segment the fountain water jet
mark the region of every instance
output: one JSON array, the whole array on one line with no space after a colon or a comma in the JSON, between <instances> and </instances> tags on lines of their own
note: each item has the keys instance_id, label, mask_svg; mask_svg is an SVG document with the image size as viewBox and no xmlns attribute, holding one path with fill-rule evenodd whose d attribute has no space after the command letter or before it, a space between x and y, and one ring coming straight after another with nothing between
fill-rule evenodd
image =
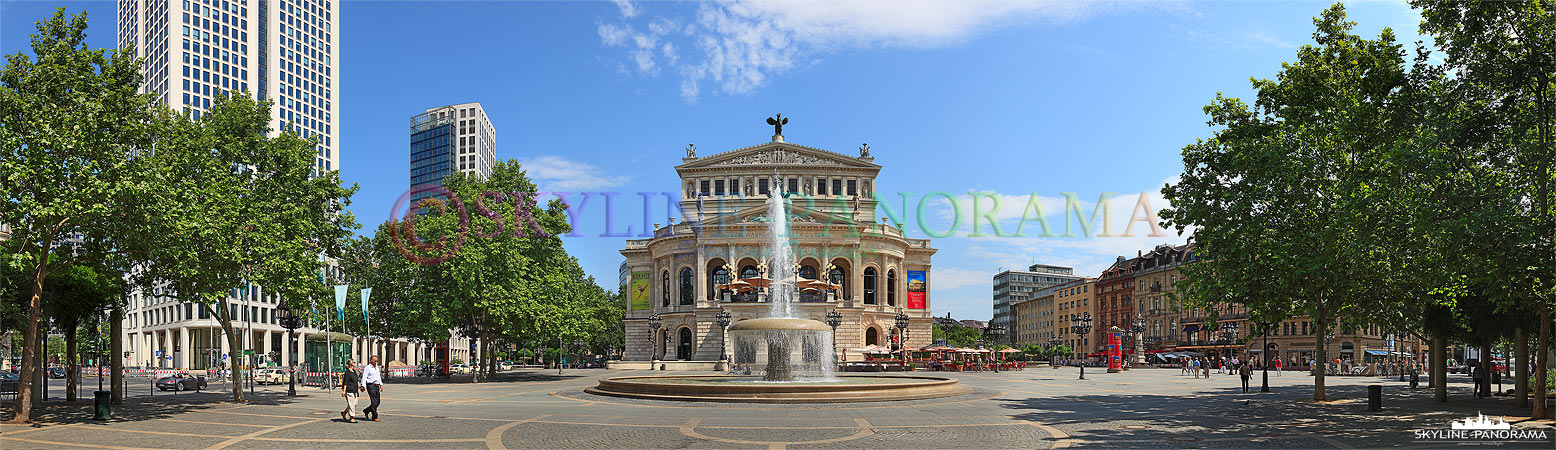
<instances>
[{"instance_id":1,"label":"fountain water jet","mask_svg":"<svg viewBox=\"0 0 1556 450\"><path fill-rule=\"evenodd\" d=\"M832 332L829 326L819 321L794 317L793 308L795 273L791 247L789 243L787 209L782 196L773 191L768 200L769 226L769 242L772 253L768 274L769 282L769 317L742 321L730 327L729 332L735 348L733 363L735 367L759 368L764 381L793 381L799 378L811 378L825 380L835 380L835 363L832 349L822 351L823 346L830 345Z\"/></svg>"}]
</instances>

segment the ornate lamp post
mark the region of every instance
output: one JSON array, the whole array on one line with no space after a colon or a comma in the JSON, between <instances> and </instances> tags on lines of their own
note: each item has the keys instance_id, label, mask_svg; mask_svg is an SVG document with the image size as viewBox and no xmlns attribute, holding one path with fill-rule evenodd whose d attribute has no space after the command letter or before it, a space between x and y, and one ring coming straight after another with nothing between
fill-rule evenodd
<instances>
[{"instance_id":1,"label":"ornate lamp post","mask_svg":"<svg viewBox=\"0 0 1556 450\"><path fill-rule=\"evenodd\" d=\"M1134 354L1130 359L1130 365L1138 363L1143 365L1144 359L1142 341L1142 335L1145 329L1145 324L1142 316L1138 313L1131 327L1133 341L1135 349Z\"/></svg>"},{"instance_id":2,"label":"ornate lamp post","mask_svg":"<svg viewBox=\"0 0 1556 450\"><path fill-rule=\"evenodd\" d=\"M1075 317L1072 322L1072 331L1083 339L1088 335L1092 328L1093 317L1087 312L1081 316ZM1084 360L1081 361L1079 380L1085 380L1084 375Z\"/></svg>"},{"instance_id":3,"label":"ornate lamp post","mask_svg":"<svg viewBox=\"0 0 1556 450\"><path fill-rule=\"evenodd\" d=\"M1239 325L1233 322L1228 322L1221 324L1222 334L1227 350L1222 356L1223 366L1229 359L1227 355L1231 353L1233 344L1236 337L1236 332Z\"/></svg>"},{"instance_id":4,"label":"ornate lamp post","mask_svg":"<svg viewBox=\"0 0 1556 450\"><path fill-rule=\"evenodd\" d=\"M296 344L295 330L301 327L302 318L285 305L279 305L275 311L277 319L280 325L288 331L289 335L287 349ZM289 396L296 396L295 383L295 362L297 358L297 352L289 351L292 356L292 361L287 362L288 366L289 381L288 392Z\"/></svg>"},{"instance_id":5,"label":"ornate lamp post","mask_svg":"<svg viewBox=\"0 0 1556 450\"><path fill-rule=\"evenodd\" d=\"M1001 342L1005 334L1005 326L997 324L992 324L986 328L985 333L989 338L991 342ZM993 371L998 374L999 368L999 361L996 360ZM998 355L992 347L988 348L991 352L991 357Z\"/></svg>"},{"instance_id":6,"label":"ornate lamp post","mask_svg":"<svg viewBox=\"0 0 1556 450\"><path fill-rule=\"evenodd\" d=\"M910 323L910 317L903 312L899 312L895 318L895 326L898 330L898 342L899 348L903 353L903 358L904 364L906 364L907 358L907 347L906 342L907 340L906 331Z\"/></svg>"},{"instance_id":7,"label":"ornate lamp post","mask_svg":"<svg viewBox=\"0 0 1556 450\"><path fill-rule=\"evenodd\" d=\"M651 349L650 357L651 363L657 361L658 341L658 335L663 326L663 321L662 316L658 313L654 313L648 318L651 330L650 337Z\"/></svg>"},{"instance_id":8,"label":"ornate lamp post","mask_svg":"<svg viewBox=\"0 0 1556 450\"><path fill-rule=\"evenodd\" d=\"M722 362L726 359L727 332L731 322L732 315L726 310L721 309L716 317L721 330L721 351L719 360Z\"/></svg>"},{"instance_id":9,"label":"ornate lamp post","mask_svg":"<svg viewBox=\"0 0 1556 450\"><path fill-rule=\"evenodd\" d=\"M1256 322L1261 328L1263 336L1263 348L1261 349L1262 367L1262 378L1261 392L1270 392L1268 382L1268 367L1270 364L1270 356L1269 358L1270 349L1268 345L1268 335L1275 322L1262 320Z\"/></svg>"},{"instance_id":10,"label":"ornate lamp post","mask_svg":"<svg viewBox=\"0 0 1556 450\"><path fill-rule=\"evenodd\" d=\"M837 301L841 296L833 289L829 286L833 282L832 277L832 271L837 267L829 262L822 270L820 274L818 274L818 279L824 279L828 284L827 293L833 295L834 297L832 301Z\"/></svg>"},{"instance_id":11,"label":"ornate lamp post","mask_svg":"<svg viewBox=\"0 0 1556 450\"><path fill-rule=\"evenodd\" d=\"M843 315L834 309L826 314L826 323L832 328L832 341L834 357L834 363L837 361L836 330L842 323Z\"/></svg>"}]
</instances>

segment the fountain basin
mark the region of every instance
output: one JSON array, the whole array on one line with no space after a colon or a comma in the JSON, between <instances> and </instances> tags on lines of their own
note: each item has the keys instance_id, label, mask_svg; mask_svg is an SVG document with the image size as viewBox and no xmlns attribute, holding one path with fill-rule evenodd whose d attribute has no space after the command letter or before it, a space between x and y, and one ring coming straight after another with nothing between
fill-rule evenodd
<instances>
[{"instance_id":1,"label":"fountain basin","mask_svg":"<svg viewBox=\"0 0 1556 450\"><path fill-rule=\"evenodd\" d=\"M740 321L728 328L728 335L733 345L732 372L742 375L761 375L764 380L772 382L794 381L804 379L831 379L835 371L834 350L830 326L816 320L793 318L760 318Z\"/></svg>"},{"instance_id":2,"label":"fountain basin","mask_svg":"<svg viewBox=\"0 0 1556 450\"><path fill-rule=\"evenodd\" d=\"M584 389L591 394L644 399L719 402L776 403L827 403L908 400L946 397L967 393L970 389L959 385L955 379L924 376L841 376L830 379L773 382L754 376L714 375L686 375L682 376L641 376L617 377L600 380L598 386Z\"/></svg>"}]
</instances>

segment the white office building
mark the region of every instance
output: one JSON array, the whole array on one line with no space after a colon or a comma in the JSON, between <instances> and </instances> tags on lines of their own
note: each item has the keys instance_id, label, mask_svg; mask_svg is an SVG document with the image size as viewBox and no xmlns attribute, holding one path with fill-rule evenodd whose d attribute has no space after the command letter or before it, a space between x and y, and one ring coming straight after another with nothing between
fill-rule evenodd
<instances>
[{"instance_id":1,"label":"white office building","mask_svg":"<svg viewBox=\"0 0 1556 450\"><path fill-rule=\"evenodd\" d=\"M249 95L273 102L270 129L317 138L315 164L321 172L340 169L339 106L339 0L119 0L117 40L122 49L133 45L137 56L143 60L144 91L155 95L172 108L197 118L209 109L223 95ZM132 291L124 320L127 366L196 369L232 364L233 357L251 349L260 365L274 362L271 354L290 362L297 347L285 345L285 330L279 326L275 311L281 300L257 284L234 289L229 298L241 349L231 349L217 320L205 306L179 301L170 290ZM373 340L373 353L385 356L386 362L421 363L431 352L425 346L408 342ZM352 354L362 362L369 348L360 336L351 342ZM296 333L301 341L321 332L323 324L310 324Z\"/></svg>"}]
</instances>

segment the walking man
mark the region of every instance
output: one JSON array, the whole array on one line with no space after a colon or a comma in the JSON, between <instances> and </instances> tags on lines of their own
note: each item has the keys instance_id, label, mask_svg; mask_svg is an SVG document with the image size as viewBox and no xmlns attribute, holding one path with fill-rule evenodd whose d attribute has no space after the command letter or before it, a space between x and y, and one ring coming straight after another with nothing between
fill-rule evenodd
<instances>
[{"instance_id":1,"label":"walking man","mask_svg":"<svg viewBox=\"0 0 1556 450\"><path fill-rule=\"evenodd\" d=\"M1277 373L1278 378L1281 375L1281 371L1283 363L1281 358L1278 357L1274 359L1274 367Z\"/></svg>"},{"instance_id":2,"label":"walking man","mask_svg":"<svg viewBox=\"0 0 1556 450\"><path fill-rule=\"evenodd\" d=\"M362 382L370 398L370 406L362 410L365 417L372 421L379 421L378 408L380 404L380 398L382 387L382 381L379 367L380 361L378 356L371 356L369 365L365 367L363 371Z\"/></svg>"},{"instance_id":3,"label":"walking man","mask_svg":"<svg viewBox=\"0 0 1556 450\"><path fill-rule=\"evenodd\" d=\"M355 417L359 394L359 378L355 372L354 361L348 360L345 364L345 370L342 376L342 397L346 399L346 409L341 412L343 420L349 423L356 423Z\"/></svg>"},{"instance_id":4,"label":"walking man","mask_svg":"<svg viewBox=\"0 0 1556 450\"><path fill-rule=\"evenodd\" d=\"M1189 369L1192 373L1193 378L1198 379L1200 370L1200 362L1198 358L1195 358L1188 361Z\"/></svg>"}]
</instances>

